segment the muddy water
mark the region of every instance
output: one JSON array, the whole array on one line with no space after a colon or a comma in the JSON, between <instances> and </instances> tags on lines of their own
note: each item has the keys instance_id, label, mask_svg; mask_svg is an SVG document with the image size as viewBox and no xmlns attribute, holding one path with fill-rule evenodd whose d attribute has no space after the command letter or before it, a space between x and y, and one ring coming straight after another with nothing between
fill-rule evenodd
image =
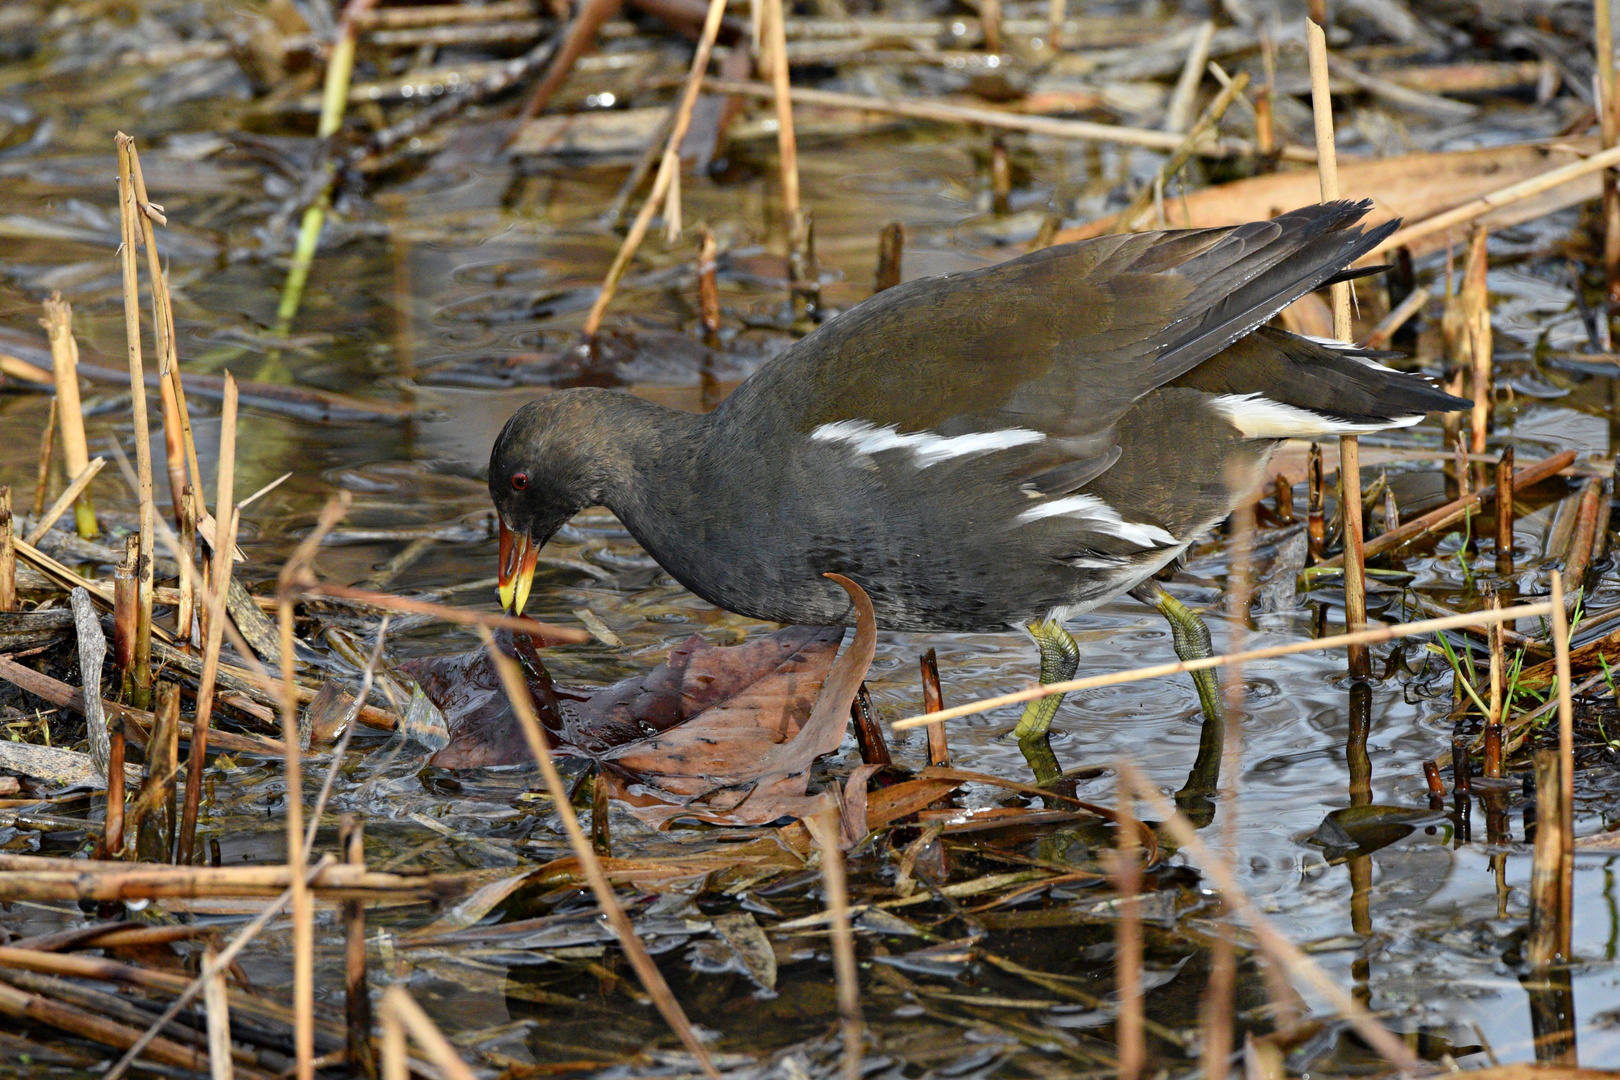
<instances>
[{"instance_id":1,"label":"muddy water","mask_svg":"<svg viewBox=\"0 0 1620 1080\"><path fill-rule=\"evenodd\" d=\"M508 169L451 161L390 189L387 199L344 204L286 345L268 334L283 276L282 261L255 255L253 232L273 209L276 189L239 148L200 158L181 133L211 126L183 107L142 129L153 191L184 238L169 251L184 369L318 387L415 406L411 419L329 425L244 407L235 488L248 493L288 471L293 477L253 506L244 523L247 579L267 581L332 491L351 491L355 507L316 567L334 581L370 579L420 534L439 537L389 585L491 607L495 544L481 470L498 427L521 402L566 382L616 383L680 408L706 408L789 337L762 325L783 315L780 214L769 178L741 162L729 183L687 182L686 219L713 221L722 239L727 349L711 356L694 343L690 242L652 241L608 323L634 338L607 368L582 369L568 347L617 241L598 221L624 173L554 162L516 180ZM1246 667L1240 755L1205 833L1233 852L1241 881L1288 935L1432 1058L1534 1060L1531 999L1517 966L1530 866L1518 806L1510 814L1511 842L1487 846L1477 805L1465 837L1457 817L1438 812L1375 853L1346 861L1311 840L1327 814L1354 803L1425 808L1421 762L1448 747L1451 678L1443 662L1414 647L1365 702L1368 777L1354 797L1346 745L1355 708L1340 657L1303 655ZM891 219L907 224L906 277L956 270L1007 256L996 240L1034 231L1029 219L991 217L984 156L971 138L880 132L805 151L805 202L816 211L828 305L843 308L868 294L877 230ZM74 303L85 359L116 366L123 356L109 185L114 118L104 106L77 115L60 75L56 102L29 100L59 131L0 187L0 215L13 215L0 250L0 352L39 348L38 301L53 287ZM332 806L366 813L371 861L442 869L511 865L562 853L554 822L522 798L524 779L508 772L452 776L380 754L381 737L361 735ZM535 615L568 623L590 609L625 643L560 648L547 659L560 680L601 684L650 667L692 632L729 643L768 629L709 607L672 583L604 512L579 517L548 551L532 602ZM585 1051L632 1052L660 1032L650 1014L557 1010L535 988L575 993L594 980L575 965L526 965L501 953L481 958L400 955L382 965L417 990L447 1029L522 1060L570 1060ZM1080 693L1063 705L1052 746L1067 769L1134 759L1168 792L1182 786L1199 744L1199 711L1190 682L1171 679ZM693 1015L729 1052L819 1045L832 1008L828 969L809 938L775 1001L756 1000L743 976L665 964ZM1620 909L1611 857L1576 859L1573 1000L1582 1065L1620 1067ZM869 684L882 715L893 720L918 709L917 655L937 648L948 704L1021 687L1035 674L1033 649L1020 635L884 635ZM1499 415L1500 432L1518 434L1520 462L1566 447L1611 454L1613 379L1533 366L1525 359L1504 365L1517 396ZM226 761L201 830L226 864L280 859L282 779L271 763ZM1341 607L1330 584L1248 629L1221 615L1229 552L1217 536L1196 551L1170 589L1208 616L1217 642L1284 643L1335 625ZM904 1061L988 1075L1009 1051L996 1037L923 1021L893 997L873 994L867 1016ZM1074 623L1084 676L1171 658L1169 631L1156 613L1124 599ZM1492 274L1521 346L1545 332L1567 347L1573 301L1559 269L1530 263ZM1120 167L1111 153L1092 161L1064 145L1031 139L1017 150L1033 177L1016 195L1014 211ZM21 393L0 396L0 479L29 493L46 397ZM1206 971L1203 955L1165 943L1150 958L1154 1017L1191 1025ZM950 740L958 765L1013 777L1027 775L1005 711L954 723ZM1055 946L1108 993L1107 925L1048 933L1007 919L1008 941L1034 960ZM1471 593L1472 579L1455 537L1408 565L1417 588L1449 603ZM389 638L395 658L474 647L466 631L413 625ZM1410 457L1368 469L1399 477L1417 514L1444 491L1434 464ZM92 454L131 445L127 411L109 385L91 422ZM1576 833L1596 831L1620 813L1609 778L1585 777ZM615 854L661 853L699 838L657 836L614 814ZM1519 522L1525 592L1540 588L1534 569L1552 512L1547 506ZM193 400L200 457L210 470L218 425L213 404ZM1437 452L1441 435L1428 424L1368 446ZM260 986L287 978L275 938L247 966ZM130 500L111 468L97 498L115 523ZM1526 246L1567 233L1573 214L1528 229ZM921 765L924 740L916 731L893 746L900 763ZM1113 801L1107 772L1079 782L1080 797ZM59 925L60 915L32 909L14 921L25 932ZM1262 1001L1253 971L1245 968L1240 1009ZM397 931L425 916L382 912L376 924ZM1592 608L1613 606L1620 591L1607 575ZM6 848L29 850L31 836L0 829ZM851 740L833 770L858 760ZM1104 1018L1048 1023L1083 1030Z\"/></svg>"}]
</instances>

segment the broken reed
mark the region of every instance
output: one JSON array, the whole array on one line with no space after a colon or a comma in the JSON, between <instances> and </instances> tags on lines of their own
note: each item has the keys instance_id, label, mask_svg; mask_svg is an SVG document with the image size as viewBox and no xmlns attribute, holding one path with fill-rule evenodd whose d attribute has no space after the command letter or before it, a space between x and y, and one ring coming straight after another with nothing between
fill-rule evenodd
<instances>
[{"instance_id":1,"label":"broken reed","mask_svg":"<svg viewBox=\"0 0 1620 1080\"><path fill-rule=\"evenodd\" d=\"M815 842L819 856L832 940L837 999L843 1045L843 1080L859 1080L862 1074L863 1038L860 996L854 937L851 926L845 863L842 847L843 832L839 808L829 800L820 812L803 820Z\"/></svg>"},{"instance_id":2,"label":"broken reed","mask_svg":"<svg viewBox=\"0 0 1620 1080\"><path fill-rule=\"evenodd\" d=\"M89 459L77 373L79 353L72 329L72 307L57 292L44 302L41 325L45 328L51 351L57 403L56 420L61 439L65 472L70 476L77 476L88 466ZM80 538L92 539L100 534L92 502L87 492L75 503L75 525Z\"/></svg>"},{"instance_id":3,"label":"broken reed","mask_svg":"<svg viewBox=\"0 0 1620 1080\"><path fill-rule=\"evenodd\" d=\"M135 219L146 214L145 208L137 207L132 176L133 139L121 132L115 138L118 151L118 184L122 246L121 259L126 347L129 369L137 471L137 494L139 502L139 546L137 560L137 606L133 663L132 700L140 708L150 705L152 676L151 653L151 628L153 609L154 506L150 435L142 351L138 287L137 248L144 241ZM151 288L158 289L155 279Z\"/></svg>"}]
</instances>

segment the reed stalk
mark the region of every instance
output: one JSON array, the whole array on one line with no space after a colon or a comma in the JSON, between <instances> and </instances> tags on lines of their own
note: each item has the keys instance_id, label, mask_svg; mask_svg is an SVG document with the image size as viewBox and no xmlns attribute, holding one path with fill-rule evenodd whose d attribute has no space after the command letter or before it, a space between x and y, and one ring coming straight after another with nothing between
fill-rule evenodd
<instances>
[{"instance_id":1,"label":"reed stalk","mask_svg":"<svg viewBox=\"0 0 1620 1080\"><path fill-rule=\"evenodd\" d=\"M219 968L217 951L209 946L204 952L204 967L213 971L204 984L204 999L211 1080L234 1080L228 996L224 972Z\"/></svg>"},{"instance_id":2,"label":"reed stalk","mask_svg":"<svg viewBox=\"0 0 1620 1080\"><path fill-rule=\"evenodd\" d=\"M674 113L675 118L654 180L653 187L622 243L605 277L600 291L582 327L582 334L588 341L594 338L621 279L667 194L680 167L679 148L690 125L692 112L699 94L725 10L725 0L710 0L700 38L686 82Z\"/></svg>"},{"instance_id":3,"label":"reed stalk","mask_svg":"<svg viewBox=\"0 0 1620 1080\"><path fill-rule=\"evenodd\" d=\"M1573 819L1574 794L1573 699L1568 616L1565 602L1563 576L1558 570L1550 570L1551 625L1557 681L1559 732L1559 769L1560 811L1556 821L1561 837L1562 855L1559 868L1559 895L1560 949L1563 956L1572 960L1571 931L1573 916L1573 862L1574 852Z\"/></svg>"},{"instance_id":4,"label":"reed stalk","mask_svg":"<svg viewBox=\"0 0 1620 1080\"><path fill-rule=\"evenodd\" d=\"M1133 806L1135 801L1122 785L1118 785L1115 806L1116 849L1114 853L1114 884L1117 896L1117 918L1115 924L1115 959L1117 1014L1115 1029L1119 1060L1118 1080L1139 1080L1146 1062L1142 984L1143 944L1139 895L1141 884L1141 857Z\"/></svg>"},{"instance_id":5,"label":"reed stalk","mask_svg":"<svg viewBox=\"0 0 1620 1080\"><path fill-rule=\"evenodd\" d=\"M1473 404L1470 416L1470 451L1474 454L1484 454L1490 423L1493 381L1493 337L1490 319L1486 278L1488 230L1476 224L1471 236L1460 297L1466 350L1470 361L1470 380Z\"/></svg>"},{"instance_id":6,"label":"reed stalk","mask_svg":"<svg viewBox=\"0 0 1620 1080\"><path fill-rule=\"evenodd\" d=\"M46 422L42 430L37 458L36 479L33 506L33 513L37 517L43 512L48 492L58 413L58 398L53 394L49 404Z\"/></svg>"},{"instance_id":7,"label":"reed stalk","mask_svg":"<svg viewBox=\"0 0 1620 1080\"><path fill-rule=\"evenodd\" d=\"M39 514L35 524L24 539L31 545L36 545L46 536L50 529L61 516L81 495L106 464L106 459L98 456L87 464L84 470L72 479L69 485L48 508Z\"/></svg>"},{"instance_id":8,"label":"reed stalk","mask_svg":"<svg viewBox=\"0 0 1620 1080\"><path fill-rule=\"evenodd\" d=\"M404 1030L390 1039L390 1050L403 1050L401 1034L408 1033L447 1080L476 1080L475 1075L465 1064L450 1043L420 1008L402 985L394 984L383 996L379 1010L386 1026L391 1020ZM396 1063L390 1071L397 1070L400 1064ZM403 1054L391 1054L396 1059Z\"/></svg>"},{"instance_id":9,"label":"reed stalk","mask_svg":"<svg viewBox=\"0 0 1620 1080\"><path fill-rule=\"evenodd\" d=\"M631 966L655 1006L710 1080L720 1080L713 1060L627 917L571 805L568 788L555 766L519 665L499 650L487 625L478 629L522 729L526 741L539 766L555 810L574 853L598 903L612 927ZM711 16L721 8L718 0L710 7Z\"/></svg>"},{"instance_id":10,"label":"reed stalk","mask_svg":"<svg viewBox=\"0 0 1620 1080\"><path fill-rule=\"evenodd\" d=\"M285 825L293 923L295 1039L297 1080L314 1080L314 1006L313 963L314 937L312 900L300 872L307 862L304 845L301 756L297 701L294 691L294 633L291 591L284 585L278 597L278 621L280 632L281 686L281 719L284 749Z\"/></svg>"},{"instance_id":11,"label":"reed stalk","mask_svg":"<svg viewBox=\"0 0 1620 1080\"><path fill-rule=\"evenodd\" d=\"M348 1063L353 1071L367 1080L376 1080L378 1073L377 1053L371 1037L372 1019L366 964L366 918L364 902L357 900L343 902L342 915L345 938L345 995ZM363 820L345 813L340 823L339 842L345 863L365 870Z\"/></svg>"},{"instance_id":12,"label":"reed stalk","mask_svg":"<svg viewBox=\"0 0 1620 1080\"><path fill-rule=\"evenodd\" d=\"M1546 615L1552 610L1550 600L1489 611L1477 611L1284 644L1211 657L1149 666L1038 686L896 721L890 728L897 731L984 712L1048 696L1175 675L1184 675L1195 671L1359 644L1371 645L1423 634Z\"/></svg>"},{"instance_id":13,"label":"reed stalk","mask_svg":"<svg viewBox=\"0 0 1620 1080\"><path fill-rule=\"evenodd\" d=\"M874 295L900 284L902 277L902 263L905 234L902 222L894 221L884 226L879 234L877 263L874 278Z\"/></svg>"},{"instance_id":14,"label":"reed stalk","mask_svg":"<svg viewBox=\"0 0 1620 1080\"><path fill-rule=\"evenodd\" d=\"M179 550L176 554L180 569L177 585L179 596L176 611L176 640L182 650L189 651L197 642L196 625L196 538L197 506L194 487L188 483L182 488L181 509L177 519L180 532Z\"/></svg>"},{"instance_id":15,"label":"reed stalk","mask_svg":"<svg viewBox=\"0 0 1620 1080\"><path fill-rule=\"evenodd\" d=\"M717 279L717 245L712 229L706 224L700 227L698 247L697 266L700 317L703 330L705 344L711 348L718 348L720 344L721 312Z\"/></svg>"},{"instance_id":16,"label":"reed stalk","mask_svg":"<svg viewBox=\"0 0 1620 1080\"><path fill-rule=\"evenodd\" d=\"M223 535L217 535L212 554L211 587L204 610L204 656L187 767L187 780L176 862L192 863L194 857L194 840L217 672L225 622L228 618L225 607L232 570L238 519L233 500L237 409L236 381L227 373L221 419L216 506L225 520Z\"/></svg>"},{"instance_id":17,"label":"reed stalk","mask_svg":"<svg viewBox=\"0 0 1620 1080\"><path fill-rule=\"evenodd\" d=\"M56 416L61 436L64 469L69 476L76 476L83 472L89 461L77 372L79 351L72 329L72 306L62 300L59 293L53 293L51 299L44 302L41 322L46 331L51 350L58 406ZM75 503L75 521L78 534L85 539L93 539L100 534L92 502L87 492Z\"/></svg>"},{"instance_id":18,"label":"reed stalk","mask_svg":"<svg viewBox=\"0 0 1620 1080\"><path fill-rule=\"evenodd\" d=\"M142 709L150 705L152 680L151 647L153 605L154 505L150 434L141 339L136 252L142 238L135 219L145 220L145 212L136 203L132 177L133 138L120 132L115 139L118 150L118 184L122 238L121 258L126 346L128 359L136 457L140 549L138 568L138 600L132 701Z\"/></svg>"},{"instance_id":19,"label":"reed stalk","mask_svg":"<svg viewBox=\"0 0 1620 1080\"><path fill-rule=\"evenodd\" d=\"M1526 943L1526 958L1533 969L1543 970L1569 958L1567 929L1562 916L1565 885L1563 870L1566 855L1562 825L1567 809L1563 801L1560 756L1556 750L1539 750L1534 755L1536 795L1536 830L1533 845L1530 893L1529 931Z\"/></svg>"},{"instance_id":20,"label":"reed stalk","mask_svg":"<svg viewBox=\"0 0 1620 1080\"><path fill-rule=\"evenodd\" d=\"M1563 573L1563 577L1570 591L1566 604L1571 612L1584 592L1584 583L1590 565L1597 536L1597 520L1603 495L1603 485L1599 479L1592 477L1585 480L1579 495Z\"/></svg>"},{"instance_id":21,"label":"reed stalk","mask_svg":"<svg viewBox=\"0 0 1620 1080\"><path fill-rule=\"evenodd\" d=\"M1514 450L1510 445L1503 449L1495 468L1495 568L1499 575L1510 575L1514 568Z\"/></svg>"},{"instance_id":22,"label":"reed stalk","mask_svg":"<svg viewBox=\"0 0 1620 1080\"><path fill-rule=\"evenodd\" d=\"M1615 148L1620 132L1620 103L1616 97L1615 54L1610 0L1593 0L1595 64L1595 105L1599 119L1601 147L1605 150ZM1601 207L1604 231L1603 261L1608 302L1611 310L1620 304L1620 193L1614 173L1606 170L1603 174Z\"/></svg>"},{"instance_id":23,"label":"reed stalk","mask_svg":"<svg viewBox=\"0 0 1620 1080\"><path fill-rule=\"evenodd\" d=\"M1020 131L1064 139L1142 147L1174 152L1186 139L1179 134L1090 121L1030 115L990 108L899 98L886 98L799 87L792 92L795 107L810 108L852 109L946 123L971 124L993 129ZM775 96L770 84L756 81L707 78L704 85L710 92L764 99ZM1219 158L1250 157L1256 152L1253 143L1236 139L1209 139L1196 147L1194 152L1200 157ZM1282 159L1314 164L1317 156L1311 151L1290 147L1281 151Z\"/></svg>"},{"instance_id":24,"label":"reed stalk","mask_svg":"<svg viewBox=\"0 0 1620 1080\"><path fill-rule=\"evenodd\" d=\"M842 828L837 807L830 804L820 812L803 820L816 844L819 855L832 940L838 1009L843 1042L843 1080L859 1080L862 1074L863 1030L854 936L851 928L845 864L841 845Z\"/></svg>"},{"instance_id":25,"label":"reed stalk","mask_svg":"<svg viewBox=\"0 0 1620 1080\"><path fill-rule=\"evenodd\" d=\"M1319 563L1325 558L1326 540L1326 527L1324 503L1324 470L1321 446L1313 441L1310 445L1307 463L1307 486L1308 494L1307 515L1308 553L1313 564Z\"/></svg>"},{"instance_id":26,"label":"reed stalk","mask_svg":"<svg viewBox=\"0 0 1620 1080\"><path fill-rule=\"evenodd\" d=\"M16 551L13 534L12 493L10 486L0 486L0 612L12 612L18 609L16 582Z\"/></svg>"},{"instance_id":27,"label":"reed stalk","mask_svg":"<svg viewBox=\"0 0 1620 1080\"><path fill-rule=\"evenodd\" d=\"M133 686L134 674L136 625L138 613L138 582L139 538L133 535L126 538L126 557L114 570L113 624L114 660L115 668L119 674L119 688L116 696L128 701Z\"/></svg>"},{"instance_id":28,"label":"reed stalk","mask_svg":"<svg viewBox=\"0 0 1620 1080\"><path fill-rule=\"evenodd\" d=\"M929 713L938 712L944 708L936 651L931 648L920 659L924 712ZM943 723L932 723L926 727L929 765L936 768L951 768L951 757L946 729Z\"/></svg>"}]
</instances>

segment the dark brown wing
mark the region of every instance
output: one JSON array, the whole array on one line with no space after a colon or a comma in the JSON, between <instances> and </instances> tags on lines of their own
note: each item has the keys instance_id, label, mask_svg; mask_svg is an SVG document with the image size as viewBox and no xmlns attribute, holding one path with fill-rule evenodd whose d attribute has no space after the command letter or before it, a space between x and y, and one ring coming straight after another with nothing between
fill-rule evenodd
<instances>
[{"instance_id":1,"label":"dark brown wing","mask_svg":"<svg viewBox=\"0 0 1620 1080\"><path fill-rule=\"evenodd\" d=\"M1118 453L1113 427L1133 402L1205 361L1344 269L1379 242L1395 223L1366 232L1355 226L1372 204L1338 202L1302 208L1272 220L1227 228L1112 236L1046 249L990 268L911 282L887 291L839 316L762 368L721 407L750 411L766 430L802 435L832 424L859 421L902 434L924 431L948 437L1022 429L1045 435L1038 453L1017 453L1019 481L1045 496L1073 491L1109 467Z\"/></svg>"}]
</instances>

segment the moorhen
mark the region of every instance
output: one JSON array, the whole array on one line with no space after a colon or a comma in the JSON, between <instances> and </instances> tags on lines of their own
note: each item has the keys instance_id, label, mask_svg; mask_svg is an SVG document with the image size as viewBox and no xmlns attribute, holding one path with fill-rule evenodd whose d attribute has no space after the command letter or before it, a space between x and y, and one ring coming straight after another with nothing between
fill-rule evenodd
<instances>
[{"instance_id":1,"label":"moorhen","mask_svg":"<svg viewBox=\"0 0 1620 1080\"><path fill-rule=\"evenodd\" d=\"M917 280L887 290L832 319L764 365L707 416L676 411L621 392L584 388L551 393L522 407L506 424L492 450L488 483L500 520L500 594L504 607L522 612L540 548L574 513L604 504L674 579L712 604L746 616L783 623L837 625L852 618L849 597L822 574L836 570L864 587L883 629L917 632L1027 628L1041 647L1043 683L1069 679L1079 653L1063 622L1126 592L1157 606L1170 620L1182 659L1210 654L1208 628L1151 579L1255 490L1280 441L1400 427L1471 404L1377 362L1388 355L1267 327L1268 320L1308 291L1358 274L1348 268L1398 226L1358 227L1372 203L1341 200L1234 227L1115 235L1047 248L988 268ZM1032 701L1015 730L1034 764L1051 758L1045 737L1060 698ZM1205 713L1215 720L1220 703L1211 671L1197 679Z\"/></svg>"}]
</instances>

